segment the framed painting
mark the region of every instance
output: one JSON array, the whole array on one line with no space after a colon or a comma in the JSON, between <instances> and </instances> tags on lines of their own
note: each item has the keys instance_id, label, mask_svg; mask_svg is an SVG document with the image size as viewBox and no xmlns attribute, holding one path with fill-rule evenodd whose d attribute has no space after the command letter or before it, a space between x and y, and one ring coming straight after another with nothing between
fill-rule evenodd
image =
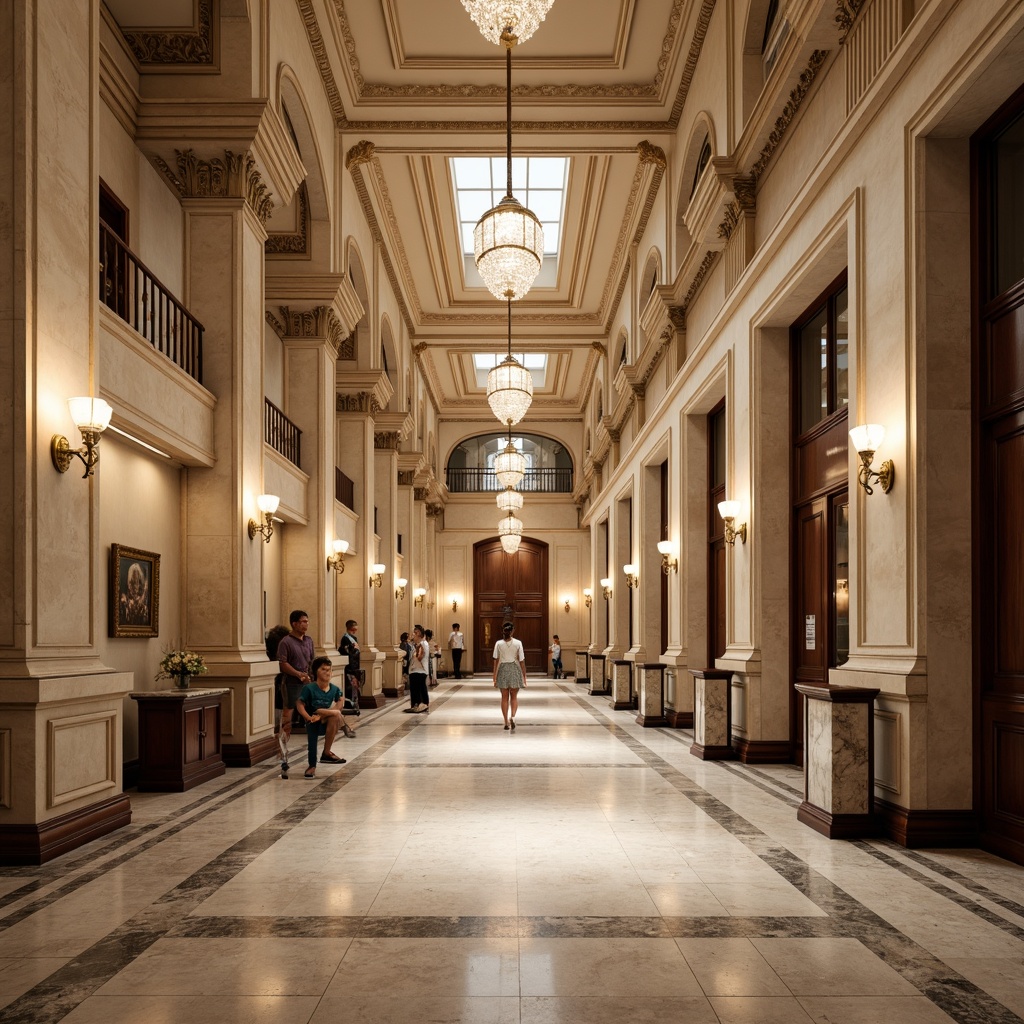
<instances>
[{"instance_id":1,"label":"framed painting","mask_svg":"<svg viewBox=\"0 0 1024 1024\"><path fill-rule=\"evenodd\" d=\"M158 616L159 612L160 554L144 551L112 543L110 576L111 586L110 617L110 637L157 637L159 632Z\"/></svg>"}]
</instances>

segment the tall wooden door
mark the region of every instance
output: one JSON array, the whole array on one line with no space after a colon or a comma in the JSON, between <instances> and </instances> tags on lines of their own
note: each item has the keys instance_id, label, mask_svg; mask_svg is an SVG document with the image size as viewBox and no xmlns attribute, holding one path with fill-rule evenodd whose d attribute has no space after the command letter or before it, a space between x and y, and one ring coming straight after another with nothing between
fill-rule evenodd
<instances>
[{"instance_id":1,"label":"tall wooden door","mask_svg":"<svg viewBox=\"0 0 1024 1024\"><path fill-rule=\"evenodd\" d=\"M978 466L975 502L976 600L976 790L983 845L1024 864L1024 535L1020 526L1024 520L1024 93L1023 89L973 140L975 199L975 426Z\"/></svg>"},{"instance_id":2,"label":"tall wooden door","mask_svg":"<svg viewBox=\"0 0 1024 1024\"><path fill-rule=\"evenodd\" d=\"M494 644L502 635L502 624L511 620L515 626L515 635L524 645L527 671L546 672L548 640L548 545L542 542L524 538L517 553L512 556L505 553L497 537L474 545L475 638L477 647L473 663L486 672L491 668Z\"/></svg>"}]
</instances>

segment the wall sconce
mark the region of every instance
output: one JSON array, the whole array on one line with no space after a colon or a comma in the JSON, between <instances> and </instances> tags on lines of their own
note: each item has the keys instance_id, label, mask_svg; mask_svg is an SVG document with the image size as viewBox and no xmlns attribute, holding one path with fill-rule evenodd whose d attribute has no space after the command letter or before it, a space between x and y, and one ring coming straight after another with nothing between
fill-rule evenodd
<instances>
[{"instance_id":1,"label":"wall sconce","mask_svg":"<svg viewBox=\"0 0 1024 1024\"><path fill-rule=\"evenodd\" d=\"M734 523L740 512L740 502L733 500L718 502L718 509L724 524L724 539L727 544L734 545L737 536L744 544L746 540L747 528L746 522L736 527Z\"/></svg>"},{"instance_id":2,"label":"wall sconce","mask_svg":"<svg viewBox=\"0 0 1024 1024\"><path fill-rule=\"evenodd\" d=\"M623 564L623 571L626 577L628 587L634 589L638 587L639 580L638 577L638 566L632 563Z\"/></svg>"},{"instance_id":3,"label":"wall sconce","mask_svg":"<svg viewBox=\"0 0 1024 1024\"><path fill-rule=\"evenodd\" d=\"M386 569L386 565L382 563L373 563L371 566L371 572L369 578L369 586L380 588L382 585L383 574Z\"/></svg>"},{"instance_id":4,"label":"wall sconce","mask_svg":"<svg viewBox=\"0 0 1024 1024\"><path fill-rule=\"evenodd\" d=\"M448 596L451 603L451 607L453 612L457 611L459 604L461 600L461 595L453 594Z\"/></svg>"},{"instance_id":5,"label":"wall sconce","mask_svg":"<svg viewBox=\"0 0 1024 1024\"><path fill-rule=\"evenodd\" d=\"M564 609L567 614L570 610L571 606L569 596L563 594L562 599L564 603Z\"/></svg>"},{"instance_id":6,"label":"wall sconce","mask_svg":"<svg viewBox=\"0 0 1024 1024\"><path fill-rule=\"evenodd\" d=\"M248 535L251 541L259 533L263 538L264 542L268 544L273 532L273 517L278 508L280 500L278 496L270 494L261 494L256 499L256 504L263 518L262 524L251 518L248 523Z\"/></svg>"},{"instance_id":7,"label":"wall sconce","mask_svg":"<svg viewBox=\"0 0 1024 1024\"><path fill-rule=\"evenodd\" d=\"M427 590L421 587L414 590L414 605L418 607L422 607L424 603L424 600Z\"/></svg>"},{"instance_id":8,"label":"wall sconce","mask_svg":"<svg viewBox=\"0 0 1024 1024\"><path fill-rule=\"evenodd\" d=\"M592 606L592 601L593 601L591 588L584 588L583 591L585 607L589 610Z\"/></svg>"},{"instance_id":9,"label":"wall sconce","mask_svg":"<svg viewBox=\"0 0 1024 1024\"><path fill-rule=\"evenodd\" d=\"M664 540L657 543L657 549L662 557L662 569L665 575L678 571L678 559L672 557L674 553L674 546L672 542L668 540Z\"/></svg>"},{"instance_id":10,"label":"wall sconce","mask_svg":"<svg viewBox=\"0 0 1024 1024\"><path fill-rule=\"evenodd\" d=\"M610 600L612 595L612 579L607 577L600 580L600 584L603 590L603 596L606 601Z\"/></svg>"},{"instance_id":11,"label":"wall sconce","mask_svg":"<svg viewBox=\"0 0 1024 1024\"><path fill-rule=\"evenodd\" d=\"M349 547L349 543L344 540L337 540L333 541L334 554L327 557L327 569L329 573L332 569L339 573L344 573L344 557Z\"/></svg>"},{"instance_id":12,"label":"wall sconce","mask_svg":"<svg viewBox=\"0 0 1024 1024\"><path fill-rule=\"evenodd\" d=\"M884 461L877 472L870 469L874 455L885 437L885 427L878 424L865 424L854 427L849 433L852 442L860 457L861 463L858 473L858 481L868 495L875 493L870 481L877 480L884 493L890 492L894 483L894 465L891 459Z\"/></svg>"},{"instance_id":13,"label":"wall sconce","mask_svg":"<svg viewBox=\"0 0 1024 1024\"><path fill-rule=\"evenodd\" d=\"M404 600L406 594L407 578L398 578L396 581L396 587L395 596L396 600Z\"/></svg>"},{"instance_id":14,"label":"wall sconce","mask_svg":"<svg viewBox=\"0 0 1024 1024\"><path fill-rule=\"evenodd\" d=\"M56 470L61 473L68 472L73 457L79 458L85 467L83 479L93 475L93 471L99 460L98 444L100 435L109 424L112 414L112 407L103 400L86 396L69 398L68 405L73 420L81 433L84 444L82 448L72 450L67 438L59 434L53 434L51 441L51 460Z\"/></svg>"}]
</instances>

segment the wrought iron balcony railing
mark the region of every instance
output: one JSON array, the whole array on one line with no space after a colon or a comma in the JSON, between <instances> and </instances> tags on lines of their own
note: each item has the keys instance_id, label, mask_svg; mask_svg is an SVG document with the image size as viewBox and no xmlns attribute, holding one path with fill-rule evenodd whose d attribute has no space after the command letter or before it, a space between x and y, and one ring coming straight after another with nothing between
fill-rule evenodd
<instances>
[{"instance_id":1,"label":"wrought iron balcony railing","mask_svg":"<svg viewBox=\"0 0 1024 1024\"><path fill-rule=\"evenodd\" d=\"M269 399L265 397L264 420L264 438L267 443L296 466L300 468L301 440L302 431L293 423Z\"/></svg>"},{"instance_id":2,"label":"wrought iron balcony railing","mask_svg":"<svg viewBox=\"0 0 1024 1024\"><path fill-rule=\"evenodd\" d=\"M457 468L449 467L446 471L446 483L450 493L496 492L504 489L492 470L480 468ZM517 489L525 493L571 493L573 488L573 468L548 468L546 469L529 469Z\"/></svg>"}]
</instances>

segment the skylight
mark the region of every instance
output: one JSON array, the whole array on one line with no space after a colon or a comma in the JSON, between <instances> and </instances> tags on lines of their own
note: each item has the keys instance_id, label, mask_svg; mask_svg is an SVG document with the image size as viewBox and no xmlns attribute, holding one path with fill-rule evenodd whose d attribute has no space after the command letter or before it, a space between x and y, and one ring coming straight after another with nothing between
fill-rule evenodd
<instances>
[{"instance_id":1,"label":"skylight","mask_svg":"<svg viewBox=\"0 0 1024 1024\"><path fill-rule=\"evenodd\" d=\"M569 158L559 157L514 157L512 163L514 196L532 211L542 223L544 234L545 257L557 258L559 252ZM473 258L473 230L481 216L499 203L506 193L507 177L506 157L455 157L451 159L463 254Z\"/></svg>"},{"instance_id":2,"label":"skylight","mask_svg":"<svg viewBox=\"0 0 1024 1024\"><path fill-rule=\"evenodd\" d=\"M531 371L534 387L538 389L544 387L546 377L547 355L543 353L520 353L513 352L514 357L527 369ZM486 388L488 372L506 358L507 351L493 353L475 353L473 358L477 387Z\"/></svg>"}]
</instances>

